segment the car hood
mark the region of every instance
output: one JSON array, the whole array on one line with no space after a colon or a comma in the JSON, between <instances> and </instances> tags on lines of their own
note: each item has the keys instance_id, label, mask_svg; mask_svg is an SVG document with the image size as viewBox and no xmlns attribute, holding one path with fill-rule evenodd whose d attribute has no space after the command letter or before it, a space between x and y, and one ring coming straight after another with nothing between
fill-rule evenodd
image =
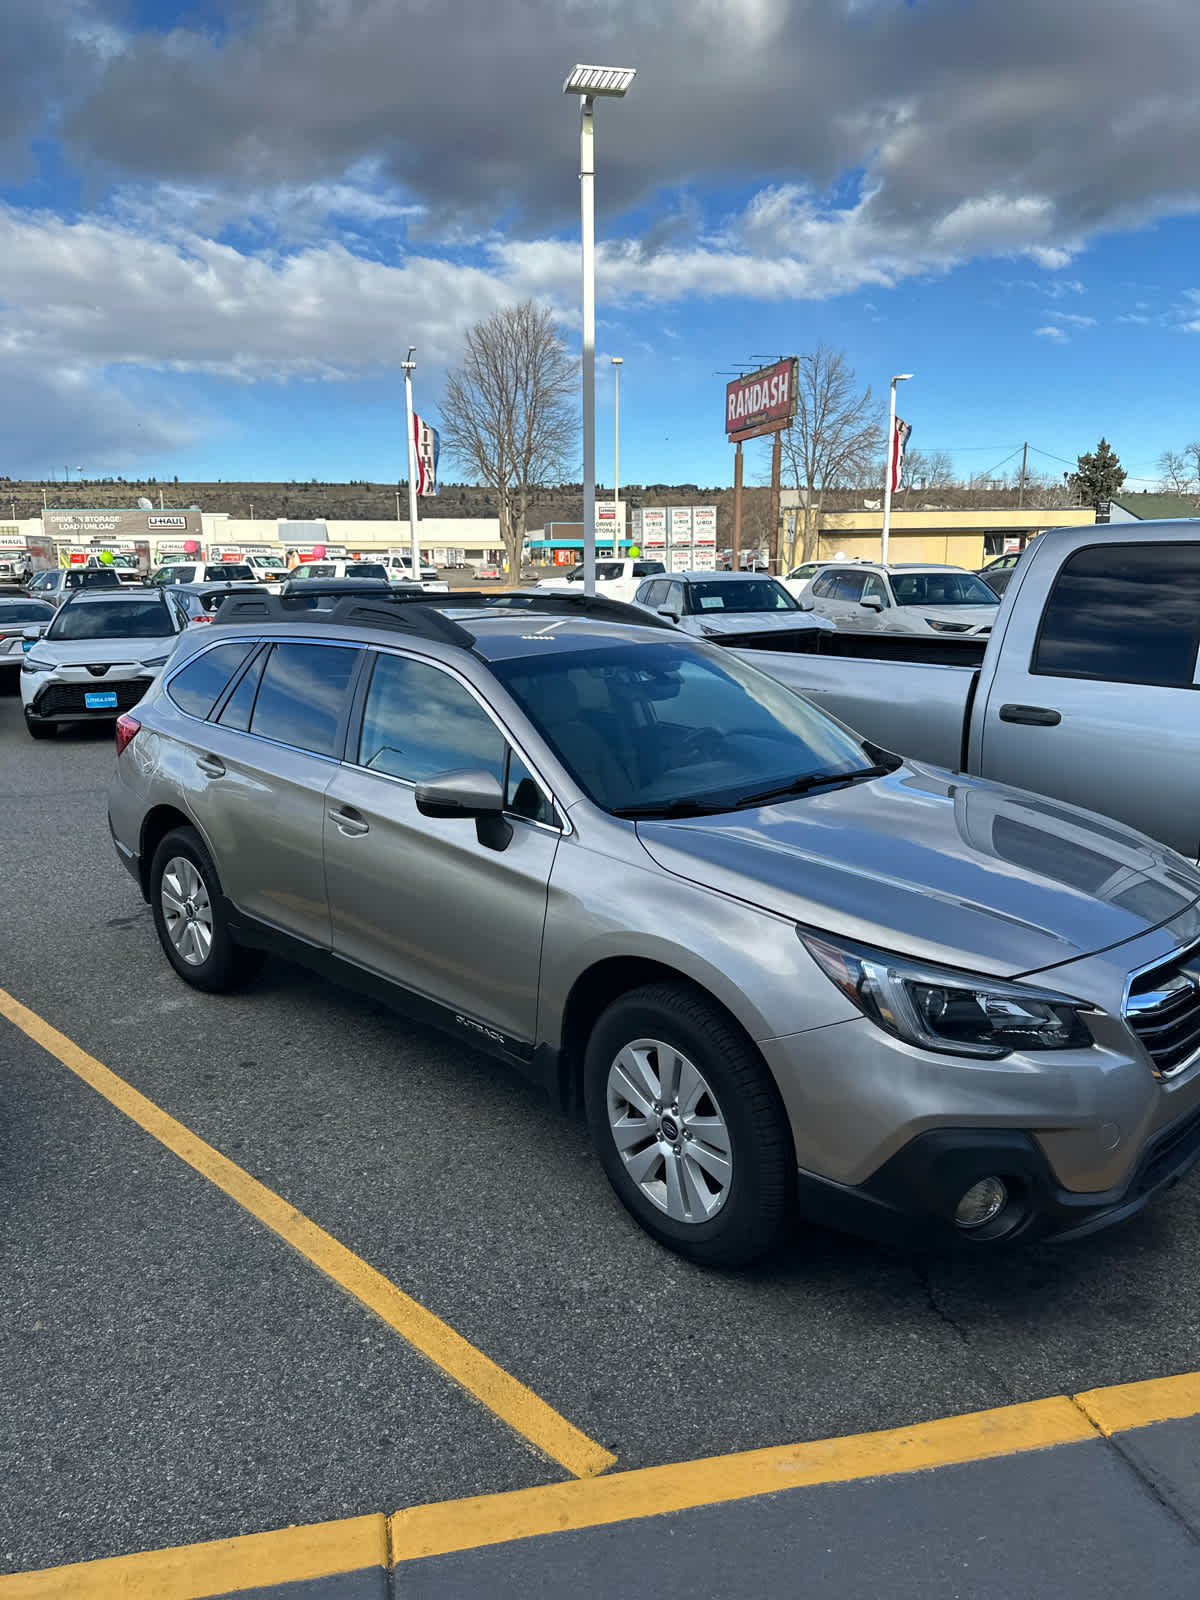
<instances>
[{"instance_id":1,"label":"car hood","mask_svg":"<svg viewBox=\"0 0 1200 1600\"><path fill-rule=\"evenodd\" d=\"M142 661L168 655L174 650L178 635L170 635L159 638L136 638L120 637L83 640L39 640L33 649L40 659L63 665L109 664Z\"/></svg>"},{"instance_id":2,"label":"car hood","mask_svg":"<svg viewBox=\"0 0 1200 1600\"><path fill-rule=\"evenodd\" d=\"M907 763L889 776L746 811L684 820L640 821L637 830L646 851L666 870L814 928L931 962L1007 977L1038 971L1129 940L1179 915L1200 898L1200 874L1176 854L1118 823L1022 791Z\"/></svg>"},{"instance_id":3,"label":"car hood","mask_svg":"<svg viewBox=\"0 0 1200 1600\"><path fill-rule=\"evenodd\" d=\"M929 606L913 605L898 608L901 615L967 625L972 628L993 625L999 611L997 606L985 605L973 606L969 605Z\"/></svg>"},{"instance_id":4,"label":"car hood","mask_svg":"<svg viewBox=\"0 0 1200 1600\"><path fill-rule=\"evenodd\" d=\"M786 633L809 630L822 631L836 631L835 625L827 618L806 610L761 614L751 613L702 613L688 616L684 621L685 630L701 636L725 635L746 636L768 633Z\"/></svg>"}]
</instances>

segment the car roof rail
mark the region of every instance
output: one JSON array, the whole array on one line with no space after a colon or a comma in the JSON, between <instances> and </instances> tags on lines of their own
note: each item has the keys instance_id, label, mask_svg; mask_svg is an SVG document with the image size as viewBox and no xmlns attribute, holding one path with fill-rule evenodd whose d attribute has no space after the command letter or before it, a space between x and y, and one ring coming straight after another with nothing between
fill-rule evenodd
<instances>
[{"instance_id":1,"label":"car roof rail","mask_svg":"<svg viewBox=\"0 0 1200 1600\"><path fill-rule=\"evenodd\" d=\"M444 594L399 595L395 598L402 603L436 607L530 612L541 615L576 616L675 630L675 624L638 606L604 596L591 596L560 591L519 590L495 592L463 590Z\"/></svg>"},{"instance_id":2,"label":"car roof rail","mask_svg":"<svg viewBox=\"0 0 1200 1600\"><path fill-rule=\"evenodd\" d=\"M355 624L403 632L467 648L474 646L474 635L434 609L406 605L410 597L386 593L386 586L349 588L345 582L331 581L328 586L315 580L302 593L274 594L267 592L232 591L223 598L214 616L214 624L318 622L324 624ZM319 610L316 602L323 596L333 603Z\"/></svg>"}]
</instances>

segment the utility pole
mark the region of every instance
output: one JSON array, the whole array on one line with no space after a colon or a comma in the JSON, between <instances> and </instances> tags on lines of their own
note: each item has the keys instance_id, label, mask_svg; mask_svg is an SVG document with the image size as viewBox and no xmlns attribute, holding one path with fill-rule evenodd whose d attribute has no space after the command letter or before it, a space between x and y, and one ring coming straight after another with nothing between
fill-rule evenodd
<instances>
[{"instance_id":1,"label":"utility pole","mask_svg":"<svg viewBox=\"0 0 1200 1600\"><path fill-rule=\"evenodd\" d=\"M1023 455L1018 494L1018 508L1023 508L1027 469L1028 442L1026 441L1023 447Z\"/></svg>"},{"instance_id":2,"label":"utility pole","mask_svg":"<svg viewBox=\"0 0 1200 1600\"><path fill-rule=\"evenodd\" d=\"M777 431L773 436L771 476L771 519L769 533L768 556L768 571L774 576L779 577L779 533L781 490L781 466L782 456L781 433Z\"/></svg>"},{"instance_id":3,"label":"utility pole","mask_svg":"<svg viewBox=\"0 0 1200 1600\"><path fill-rule=\"evenodd\" d=\"M742 440L738 439L735 449L733 523L730 571L738 572L740 567L742 521L743 467Z\"/></svg>"}]
</instances>

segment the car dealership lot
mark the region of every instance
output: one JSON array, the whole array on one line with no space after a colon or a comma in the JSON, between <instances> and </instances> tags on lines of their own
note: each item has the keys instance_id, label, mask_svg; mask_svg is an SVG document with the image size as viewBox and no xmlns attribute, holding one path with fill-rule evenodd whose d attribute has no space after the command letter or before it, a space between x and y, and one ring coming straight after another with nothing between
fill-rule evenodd
<instances>
[{"instance_id":1,"label":"car dealership lot","mask_svg":"<svg viewBox=\"0 0 1200 1600\"><path fill-rule=\"evenodd\" d=\"M877 1428L1200 1367L1200 1286L1191 1267L1200 1233L1200 1180L1191 1180L1123 1229L1076 1245L929 1261L797 1225L785 1249L747 1274L706 1273L657 1248L619 1208L578 1126L561 1120L515 1077L457 1043L276 961L240 996L206 997L178 982L158 949L149 915L108 842L103 796L113 756L109 729L68 730L47 746L27 738L16 695L0 695L0 987L403 1290L627 1468ZM9 1021L0 1020L0 1196L6 1297L0 1344L0 1570L10 1571L542 1483L568 1475L306 1259Z\"/></svg>"}]
</instances>

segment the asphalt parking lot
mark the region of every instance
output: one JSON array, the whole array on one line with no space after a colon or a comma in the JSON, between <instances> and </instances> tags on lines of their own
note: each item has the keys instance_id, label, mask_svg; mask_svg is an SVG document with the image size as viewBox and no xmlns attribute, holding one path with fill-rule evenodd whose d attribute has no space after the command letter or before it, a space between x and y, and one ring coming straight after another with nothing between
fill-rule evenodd
<instances>
[{"instance_id":1,"label":"asphalt parking lot","mask_svg":"<svg viewBox=\"0 0 1200 1600\"><path fill-rule=\"evenodd\" d=\"M274 960L242 995L206 997L180 983L159 952L149 914L109 843L103 797L114 754L110 726L71 731L44 745L27 738L16 694L0 692L0 988L438 1318L625 1470L910 1423L1200 1367L1200 1180L1185 1184L1122 1229L1068 1246L930 1260L899 1254L798 1223L783 1250L748 1273L705 1273L655 1247L612 1198L580 1127L560 1120L523 1083L458 1044ZM0 1572L21 1570L564 1481L571 1472L483 1403L300 1253L18 1027L0 1018L0 1264L6 1289L0 1323Z\"/></svg>"}]
</instances>

